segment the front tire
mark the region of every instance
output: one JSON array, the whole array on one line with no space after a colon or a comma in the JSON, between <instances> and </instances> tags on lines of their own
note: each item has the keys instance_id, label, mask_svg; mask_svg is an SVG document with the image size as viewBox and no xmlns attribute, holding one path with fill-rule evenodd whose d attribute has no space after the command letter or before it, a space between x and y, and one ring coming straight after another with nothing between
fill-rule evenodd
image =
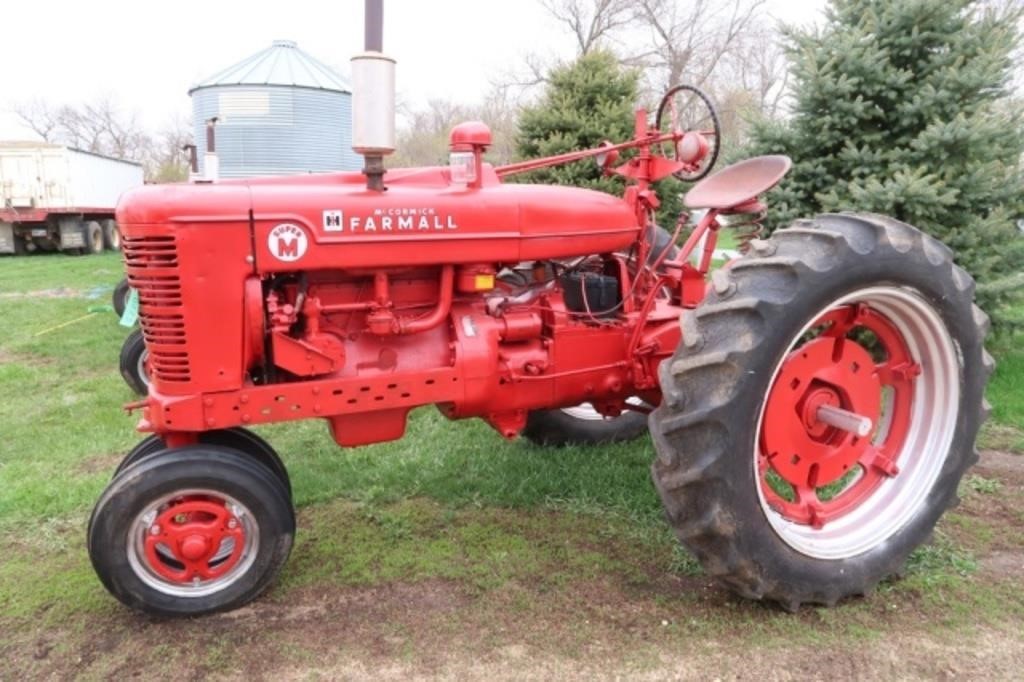
<instances>
[{"instance_id":1,"label":"front tire","mask_svg":"<svg viewBox=\"0 0 1024 682\"><path fill-rule=\"evenodd\" d=\"M131 287L126 279L122 279L115 287L112 296L112 304L116 314L119 318L123 316L129 300L132 291Z\"/></svg>"},{"instance_id":2,"label":"front tire","mask_svg":"<svg viewBox=\"0 0 1024 682\"><path fill-rule=\"evenodd\" d=\"M141 329L135 329L126 338L120 351L119 364L120 373L128 386L138 395L143 396L147 395L150 379L148 368L148 353Z\"/></svg>"},{"instance_id":3,"label":"front tire","mask_svg":"<svg viewBox=\"0 0 1024 682\"><path fill-rule=\"evenodd\" d=\"M89 524L87 542L90 559L102 583L112 595L131 608L159 616L194 616L241 607L266 590L288 558L296 529L292 505L274 474L242 453L214 446L199 445L163 451L125 470L110 483L94 509Z\"/></svg>"},{"instance_id":4,"label":"front tire","mask_svg":"<svg viewBox=\"0 0 1024 682\"><path fill-rule=\"evenodd\" d=\"M714 578L742 596L775 601L793 611L803 603L835 604L841 598L869 593L879 581L899 571L911 551L927 539L942 513L956 501L956 488L965 470L977 460L973 442L987 411L982 392L994 364L982 346L989 320L972 302L974 284L941 243L905 224L878 215L824 215L754 243L751 254L715 274L712 287L701 307L683 314L683 343L660 371L665 401L651 416L650 425L658 456L651 468L654 481L676 533Z\"/></svg>"},{"instance_id":5,"label":"front tire","mask_svg":"<svg viewBox=\"0 0 1024 682\"><path fill-rule=\"evenodd\" d=\"M257 434L243 427L233 427L202 432L198 434L198 440L201 444L225 447L241 452L263 465L275 475L287 492L289 499L292 499L292 486L286 467L278 454L268 442ZM120 462L114 473L114 479L127 468L166 448L163 438L156 434L151 434L138 443Z\"/></svg>"}]
</instances>

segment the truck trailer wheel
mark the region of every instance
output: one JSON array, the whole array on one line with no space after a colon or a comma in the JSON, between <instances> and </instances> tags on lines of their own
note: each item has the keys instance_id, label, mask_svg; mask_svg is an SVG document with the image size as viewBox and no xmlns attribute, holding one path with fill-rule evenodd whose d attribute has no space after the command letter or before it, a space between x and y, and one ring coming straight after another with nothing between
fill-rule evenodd
<instances>
[{"instance_id":1,"label":"truck trailer wheel","mask_svg":"<svg viewBox=\"0 0 1024 682\"><path fill-rule=\"evenodd\" d=\"M102 253L104 246L104 238L102 226L96 221L88 221L83 225L85 247L83 251L87 254L97 254Z\"/></svg>"},{"instance_id":2,"label":"truck trailer wheel","mask_svg":"<svg viewBox=\"0 0 1024 682\"><path fill-rule=\"evenodd\" d=\"M751 253L717 275L705 301L695 310L682 313L683 340L672 359L660 366L664 403L649 418L658 456L651 467L654 481L678 538L699 558L708 574L744 597L776 601L792 611L804 603L834 604L842 598L869 593L879 581L898 572L912 550L927 539L942 513L956 502L957 485L966 469L976 461L975 436L988 411L982 392L995 363L982 347L989 320L972 302L974 284L944 245L903 223L875 215L823 215L753 243Z\"/></svg>"},{"instance_id":3,"label":"truck trailer wheel","mask_svg":"<svg viewBox=\"0 0 1024 682\"><path fill-rule=\"evenodd\" d=\"M290 552L295 529L294 512L289 497L274 474L243 453L216 446L198 445L161 451L122 472L107 487L93 511L87 535L88 550L94 569L109 592L129 607L160 616L193 616L240 607L263 592L282 568Z\"/></svg>"},{"instance_id":4,"label":"truck trailer wheel","mask_svg":"<svg viewBox=\"0 0 1024 682\"><path fill-rule=\"evenodd\" d=\"M270 444L256 433L242 427L227 428L199 433L199 442L203 444L225 447L241 452L254 459L275 474L287 492L290 500L292 496L292 489L289 475L283 462ZM121 461L114 473L114 479L124 470L149 456L166 448L164 441L157 434L151 434L137 444Z\"/></svg>"},{"instance_id":5,"label":"truck trailer wheel","mask_svg":"<svg viewBox=\"0 0 1024 682\"><path fill-rule=\"evenodd\" d=\"M135 329L126 337L120 352L120 372L126 383L136 394L143 396L147 394L150 381L148 367L148 352L146 348L143 335L141 329Z\"/></svg>"},{"instance_id":6,"label":"truck trailer wheel","mask_svg":"<svg viewBox=\"0 0 1024 682\"><path fill-rule=\"evenodd\" d=\"M104 219L101 223L103 239L103 243L106 249L116 251L120 251L120 236L117 224L114 219Z\"/></svg>"}]
</instances>

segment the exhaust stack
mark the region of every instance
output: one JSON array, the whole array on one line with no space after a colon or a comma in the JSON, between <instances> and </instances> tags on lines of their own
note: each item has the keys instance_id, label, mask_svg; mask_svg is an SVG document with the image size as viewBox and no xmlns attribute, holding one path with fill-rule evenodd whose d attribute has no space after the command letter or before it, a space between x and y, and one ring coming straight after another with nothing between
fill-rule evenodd
<instances>
[{"instance_id":1,"label":"exhaust stack","mask_svg":"<svg viewBox=\"0 0 1024 682\"><path fill-rule=\"evenodd\" d=\"M198 179L199 175L197 148L195 144L190 143L183 145L182 150L188 155L189 173L189 181L194 182Z\"/></svg>"},{"instance_id":2,"label":"exhaust stack","mask_svg":"<svg viewBox=\"0 0 1024 682\"><path fill-rule=\"evenodd\" d=\"M395 150L395 60L382 54L383 12L382 0L365 0L365 18L364 51L352 57L351 64L353 92L352 109L353 150L365 157L363 172L367 178L367 189L383 192L384 157Z\"/></svg>"},{"instance_id":3,"label":"exhaust stack","mask_svg":"<svg viewBox=\"0 0 1024 682\"><path fill-rule=\"evenodd\" d=\"M214 182L218 180L219 174L219 159L216 154L215 143L215 127L219 117L212 117L206 121L206 148L204 157L202 182Z\"/></svg>"}]
</instances>

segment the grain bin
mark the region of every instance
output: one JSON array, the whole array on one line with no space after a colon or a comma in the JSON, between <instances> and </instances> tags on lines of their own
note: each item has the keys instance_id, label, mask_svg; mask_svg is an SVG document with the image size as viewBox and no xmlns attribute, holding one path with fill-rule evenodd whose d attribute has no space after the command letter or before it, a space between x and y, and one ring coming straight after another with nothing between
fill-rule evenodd
<instances>
[{"instance_id":1,"label":"grain bin","mask_svg":"<svg viewBox=\"0 0 1024 682\"><path fill-rule=\"evenodd\" d=\"M205 152L205 121L217 116L216 141L220 177L230 177L352 170L361 169L362 159L351 150L351 88L343 77L299 48L294 41L277 40L269 47L193 86L189 92L193 101L193 121L200 162Z\"/></svg>"}]
</instances>

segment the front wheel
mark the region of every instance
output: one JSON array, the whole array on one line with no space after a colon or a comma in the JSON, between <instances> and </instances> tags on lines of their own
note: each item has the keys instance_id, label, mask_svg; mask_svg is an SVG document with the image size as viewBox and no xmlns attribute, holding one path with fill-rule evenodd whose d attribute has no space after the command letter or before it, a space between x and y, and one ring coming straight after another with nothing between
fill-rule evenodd
<instances>
[{"instance_id":1,"label":"front wheel","mask_svg":"<svg viewBox=\"0 0 1024 682\"><path fill-rule=\"evenodd\" d=\"M295 521L290 499L274 474L248 456L229 449L204 444L162 451L121 472L107 487L93 511L87 537L89 555L97 575L110 593L130 608L161 616L194 616L243 606L267 588L286 561L294 539Z\"/></svg>"},{"instance_id":2,"label":"front wheel","mask_svg":"<svg viewBox=\"0 0 1024 682\"><path fill-rule=\"evenodd\" d=\"M230 428L207 431L198 434L198 443L230 448L246 455L263 465L277 477L291 500L292 490L290 478L284 463L271 445L257 434L243 427ZM164 440L158 434L151 434L137 444L121 461L114 472L114 479L127 468L166 448Z\"/></svg>"},{"instance_id":3,"label":"front wheel","mask_svg":"<svg viewBox=\"0 0 1024 682\"><path fill-rule=\"evenodd\" d=\"M683 344L660 371L665 400L649 421L658 456L652 467L653 478L679 539L699 557L707 572L743 596L774 600L793 610L803 603L833 604L841 598L870 592L879 581L899 571L910 552L928 537L940 516L955 500L959 479L976 458L973 442L986 413L982 392L993 365L982 345L989 321L972 302L974 281L953 263L948 248L906 224L877 215L823 215L755 243L751 253L717 276L704 304L683 316Z\"/></svg>"},{"instance_id":4,"label":"front wheel","mask_svg":"<svg viewBox=\"0 0 1024 682\"><path fill-rule=\"evenodd\" d=\"M121 375L126 383L137 395L144 396L148 393L148 389L150 382L148 354L141 329L135 329L128 335L123 343L119 358L119 367Z\"/></svg>"},{"instance_id":5,"label":"front wheel","mask_svg":"<svg viewBox=\"0 0 1024 682\"><path fill-rule=\"evenodd\" d=\"M115 313L119 318L123 316L131 295L132 289L127 280L122 278L115 287L112 296L112 303Z\"/></svg>"}]
</instances>

